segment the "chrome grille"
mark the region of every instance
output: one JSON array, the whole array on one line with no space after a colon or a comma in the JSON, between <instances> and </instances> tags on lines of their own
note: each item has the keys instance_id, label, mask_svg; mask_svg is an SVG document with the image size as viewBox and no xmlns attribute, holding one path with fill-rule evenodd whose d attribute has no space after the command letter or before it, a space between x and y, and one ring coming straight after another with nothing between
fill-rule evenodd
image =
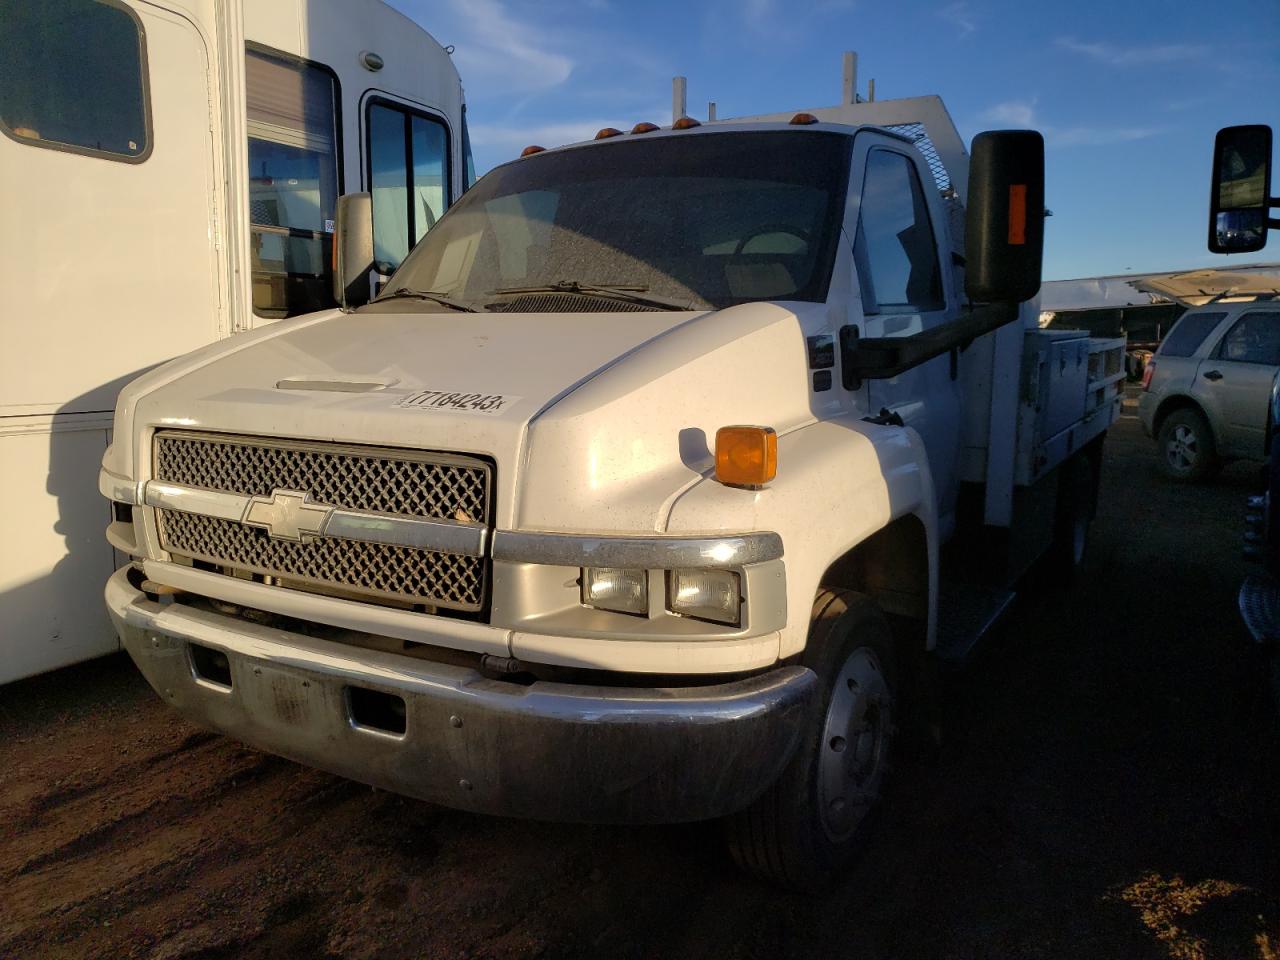
<instances>
[{"instance_id":1,"label":"chrome grille","mask_svg":"<svg viewBox=\"0 0 1280 960\"><path fill-rule=\"evenodd\" d=\"M154 475L157 480L251 496L269 496L278 489L310 493L314 501L347 509L474 523L489 523L492 471L483 460L447 454L426 454L388 449L161 431L154 438ZM162 547L171 553L220 565L362 594L465 611L483 608L488 563L483 559L362 541L328 538L299 542L271 538L264 529L209 516L161 509L156 512Z\"/></svg>"},{"instance_id":2,"label":"chrome grille","mask_svg":"<svg viewBox=\"0 0 1280 960\"><path fill-rule=\"evenodd\" d=\"M416 455L387 449L214 437L161 432L155 437L155 477L170 482L252 496L269 496L276 488L310 492L317 502L357 510L484 523L487 519L490 469L484 461L441 454Z\"/></svg>"}]
</instances>

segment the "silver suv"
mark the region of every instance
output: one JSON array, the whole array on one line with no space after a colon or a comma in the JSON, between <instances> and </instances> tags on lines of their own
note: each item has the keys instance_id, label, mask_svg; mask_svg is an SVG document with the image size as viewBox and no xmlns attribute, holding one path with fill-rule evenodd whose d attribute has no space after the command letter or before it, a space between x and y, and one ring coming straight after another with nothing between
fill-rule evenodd
<instances>
[{"instance_id":1,"label":"silver suv","mask_svg":"<svg viewBox=\"0 0 1280 960\"><path fill-rule=\"evenodd\" d=\"M1156 438L1162 466L1171 478L1181 481L1196 481L1211 475L1225 460L1242 459L1262 460L1265 456L1270 394L1280 368L1280 303L1265 300L1236 303L1214 303L1189 311L1174 326L1145 370L1139 413L1146 433Z\"/></svg>"}]
</instances>

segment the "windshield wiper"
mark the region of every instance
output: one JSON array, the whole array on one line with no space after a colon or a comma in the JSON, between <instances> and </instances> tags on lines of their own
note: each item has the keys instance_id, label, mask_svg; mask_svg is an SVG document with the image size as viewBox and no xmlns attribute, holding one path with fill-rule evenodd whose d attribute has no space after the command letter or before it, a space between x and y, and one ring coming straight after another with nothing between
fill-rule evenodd
<instances>
[{"instance_id":1,"label":"windshield wiper","mask_svg":"<svg viewBox=\"0 0 1280 960\"><path fill-rule=\"evenodd\" d=\"M683 311L691 309L690 302L649 295L639 295L648 290L648 285L608 284L583 283L575 280L562 280L549 284L511 287L501 288L491 291L489 295L515 295L545 293L568 293L592 296L602 296L651 306Z\"/></svg>"},{"instance_id":2,"label":"windshield wiper","mask_svg":"<svg viewBox=\"0 0 1280 960\"><path fill-rule=\"evenodd\" d=\"M417 299L431 301L463 312L479 312L477 309L447 295L431 291L422 291L405 287L401 287L391 292L379 296L372 302L402 298Z\"/></svg>"}]
</instances>

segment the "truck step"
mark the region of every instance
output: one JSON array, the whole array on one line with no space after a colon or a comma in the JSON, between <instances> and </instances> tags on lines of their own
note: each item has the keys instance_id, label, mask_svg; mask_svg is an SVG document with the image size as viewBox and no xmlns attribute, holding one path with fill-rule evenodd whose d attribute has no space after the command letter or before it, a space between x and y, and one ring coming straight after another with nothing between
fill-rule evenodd
<instances>
[{"instance_id":1,"label":"truck step","mask_svg":"<svg viewBox=\"0 0 1280 960\"><path fill-rule=\"evenodd\" d=\"M961 583L943 581L940 588L939 601L939 618L935 654L940 661L960 666L969 660L982 639L1008 609L1015 597L1014 592Z\"/></svg>"}]
</instances>

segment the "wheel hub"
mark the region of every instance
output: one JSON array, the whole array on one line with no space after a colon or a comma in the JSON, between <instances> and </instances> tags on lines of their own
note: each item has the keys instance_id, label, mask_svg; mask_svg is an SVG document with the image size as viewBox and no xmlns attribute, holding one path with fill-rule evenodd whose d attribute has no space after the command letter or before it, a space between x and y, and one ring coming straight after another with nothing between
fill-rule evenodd
<instances>
[{"instance_id":1,"label":"wheel hub","mask_svg":"<svg viewBox=\"0 0 1280 960\"><path fill-rule=\"evenodd\" d=\"M892 734L893 698L878 658L872 648L860 647L852 652L837 673L825 718L819 758L819 794L824 828L834 841L845 839L855 830L880 794L887 766L887 747Z\"/></svg>"},{"instance_id":2,"label":"wheel hub","mask_svg":"<svg viewBox=\"0 0 1280 960\"><path fill-rule=\"evenodd\" d=\"M1187 470L1193 465L1198 454L1196 433L1185 425L1178 425L1174 430L1166 446L1166 455L1171 465L1180 470Z\"/></svg>"}]
</instances>

